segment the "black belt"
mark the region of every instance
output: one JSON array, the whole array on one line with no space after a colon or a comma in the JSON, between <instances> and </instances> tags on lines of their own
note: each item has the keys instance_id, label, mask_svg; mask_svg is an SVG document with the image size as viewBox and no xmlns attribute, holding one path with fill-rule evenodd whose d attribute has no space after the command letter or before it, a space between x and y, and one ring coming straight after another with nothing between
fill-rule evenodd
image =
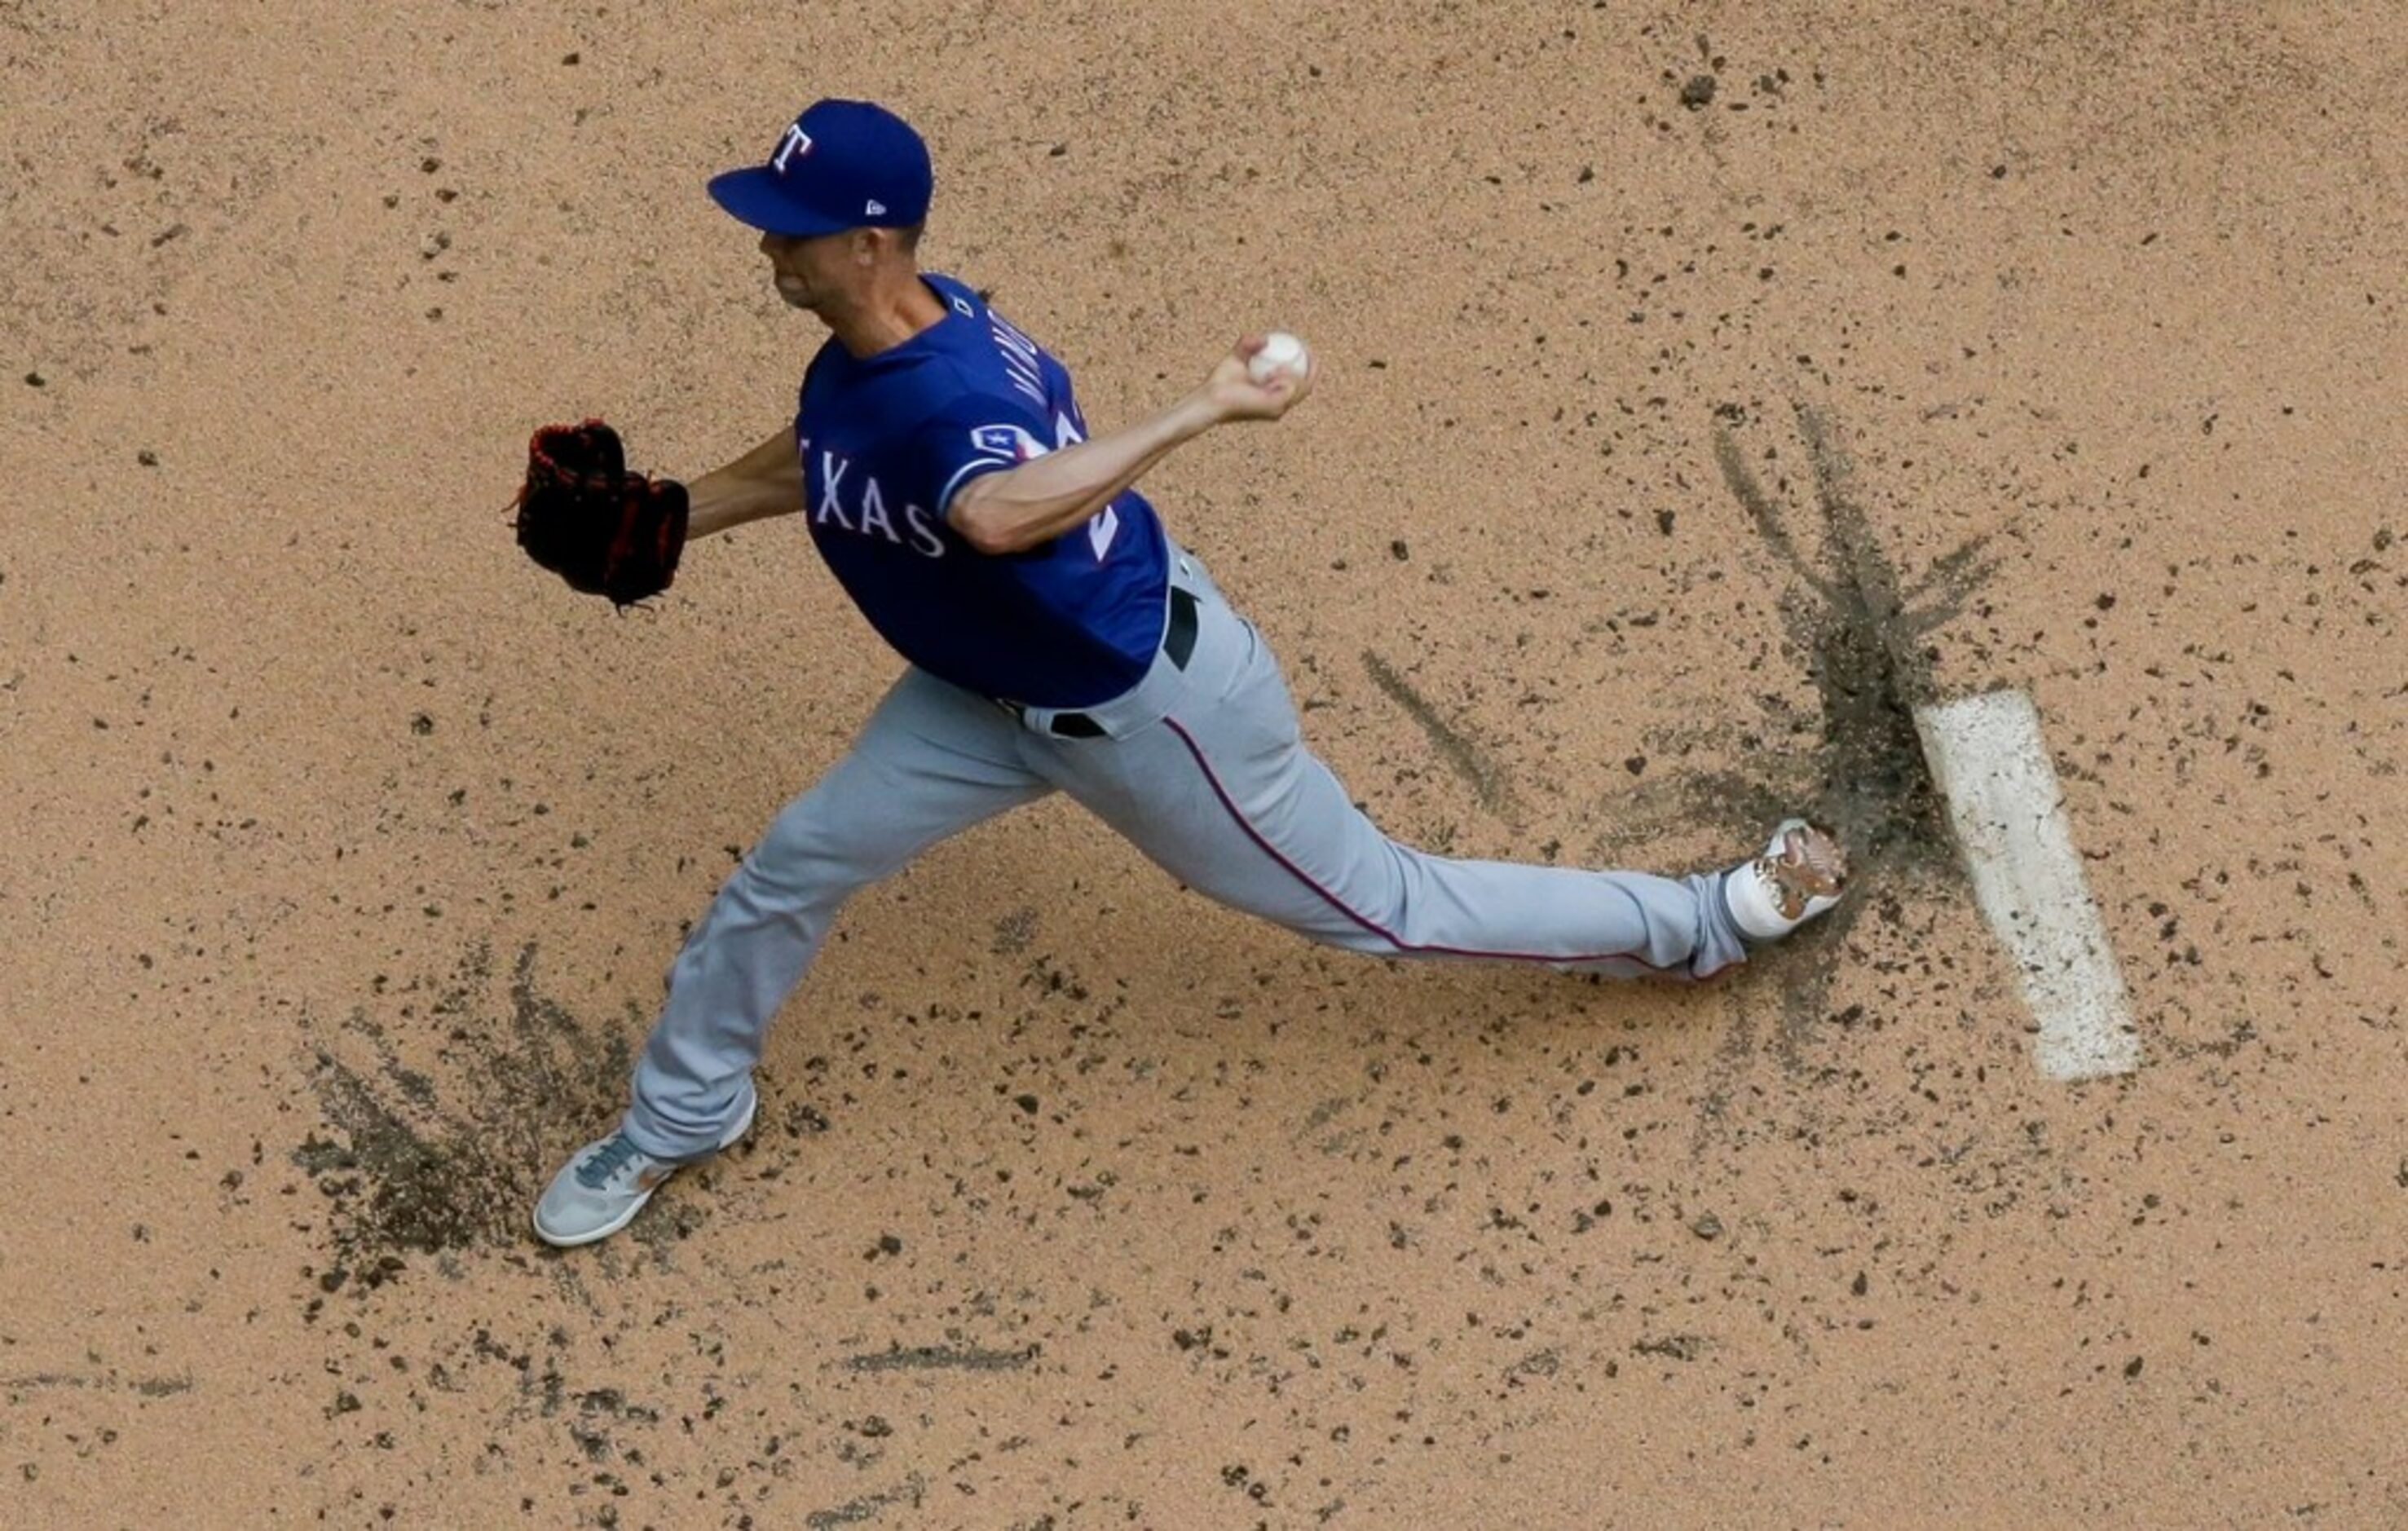
<instances>
[{"instance_id":1,"label":"black belt","mask_svg":"<svg viewBox=\"0 0 2408 1531\"><path fill-rule=\"evenodd\" d=\"M1169 589L1168 623L1160 650L1175 667L1183 670L1192 655L1197 629L1197 603L1195 594L1174 585ZM1107 731L1087 713L1074 711L1057 711L1051 715L1046 731L1062 737L1089 738L1105 737ZM1016 718L1025 718L1028 709L1025 704L998 698L997 705Z\"/></svg>"}]
</instances>

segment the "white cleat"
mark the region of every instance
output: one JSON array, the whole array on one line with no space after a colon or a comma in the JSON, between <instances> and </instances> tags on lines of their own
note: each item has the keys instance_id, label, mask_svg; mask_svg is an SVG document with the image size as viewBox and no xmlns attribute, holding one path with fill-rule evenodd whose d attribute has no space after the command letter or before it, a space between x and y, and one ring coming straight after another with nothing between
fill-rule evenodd
<instances>
[{"instance_id":1,"label":"white cleat","mask_svg":"<svg viewBox=\"0 0 2408 1531\"><path fill-rule=\"evenodd\" d=\"M1844 893L1848 872L1846 855L1832 833L1799 817L1782 822L1762 854L1728 871L1723 883L1727 906L1743 936L1755 943L1778 940L1835 906Z\"/></svg>"}]
</instances>

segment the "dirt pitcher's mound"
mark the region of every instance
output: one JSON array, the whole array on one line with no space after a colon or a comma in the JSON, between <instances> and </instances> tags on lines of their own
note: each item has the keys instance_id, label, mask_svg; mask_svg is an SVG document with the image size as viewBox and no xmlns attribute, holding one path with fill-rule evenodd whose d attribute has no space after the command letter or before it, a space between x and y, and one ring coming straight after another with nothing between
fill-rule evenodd
<instances>
[{"instance_id":1,"label":"dirt pitcher's mound","mask_svg":"<svg viewBox=\"0 0 2408 1531\"><path fill-rule=\"evenodd\" d=\"M1478 6L152 7L140 16L39 1L0 7L0 291L11 535L0 551L0 932L13 959L0 994L0 1461L9 1524L827 1526L2398 1524L2408 1512L2390 1359L2401 1353L2402 766L2408 755L2398 414L2407 151L2390 102L2408 17L2341 7L1764 5L1683 16L1507 0ZM885 100L932 143L937 198L924 250L1069 362L1098 429L1163 407L1244 332L1290 328L1313 348L1315 393L1276 428L1213 435L1163 462L1145 488L1280 654L1310 738L1387 829L1453 855L1676 869L1721 866L1793 808L1828 813L1857 851L1861 894L1816 933L1713 986L1636 986L1323 952L1187 894L1058 799L982 825L854 900L769 1043L752 1138L671 1183L625 1235L563 1255L531 1238L531 1202L564 1156L613 1122L683 933L774 812L834 762L897 669L788 518L698 543L665 600L628 614L570 594L512 546L508 506L534 425L603 414L644 467L690 479L777 430L819 333L702 190L821 94ZM2141 1037L2136 1072L2069 1086L2041 1073L2016 973L1971 894L1912 723L1915 706L2002 688L2028 694Z\"/></svg>"}]
</instances>

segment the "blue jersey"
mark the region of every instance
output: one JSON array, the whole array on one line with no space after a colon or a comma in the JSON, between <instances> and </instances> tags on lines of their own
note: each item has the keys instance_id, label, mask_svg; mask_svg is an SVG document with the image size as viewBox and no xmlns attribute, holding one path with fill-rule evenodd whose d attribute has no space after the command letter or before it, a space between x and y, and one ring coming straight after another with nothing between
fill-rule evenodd
<instances>
[{"instance_id":1,"label":"blue jersey","mask_svg":"<svg viewBox=\"0 0 2408 1531\"><path fill-rule=\"evenodd\" d=\"M796 427L806 492L804 514L822 557L875 629L911 664L975 693L1044 708L1089 707L1125 692L1144 675L1162 639L1166 614L1168 544L1154 508L1134 491L1124 492L1082 525L1035 549L1010 555L981 554L945 522L950 499L969 479L1086 438L1067 368L956 280L929 273L924 279L946 305L945 318L898 346L857 359L832 337L812 359L802 384Z\"/></svg>"}]
</instances>

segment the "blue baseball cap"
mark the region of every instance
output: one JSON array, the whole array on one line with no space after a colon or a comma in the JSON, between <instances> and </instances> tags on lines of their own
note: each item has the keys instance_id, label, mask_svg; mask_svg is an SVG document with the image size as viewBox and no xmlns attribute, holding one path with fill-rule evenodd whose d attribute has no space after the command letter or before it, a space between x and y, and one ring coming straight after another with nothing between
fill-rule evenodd
<instances>
[{"instance_id":1,"label":"blue baseball cap","mask_svg":"<svg viewBox=\"0 0 2408 1531\"><path fill-rule=\"evenodd\" d=\"M862 227L908 227L924 222L934 185L930 153L918 133L895 113L869 102L824 98L811 105L785 130L765 163L721 174L709 182L709 193L724 210L749 226L786 236L806 237Z\"/></svg>"}]
</instances>

